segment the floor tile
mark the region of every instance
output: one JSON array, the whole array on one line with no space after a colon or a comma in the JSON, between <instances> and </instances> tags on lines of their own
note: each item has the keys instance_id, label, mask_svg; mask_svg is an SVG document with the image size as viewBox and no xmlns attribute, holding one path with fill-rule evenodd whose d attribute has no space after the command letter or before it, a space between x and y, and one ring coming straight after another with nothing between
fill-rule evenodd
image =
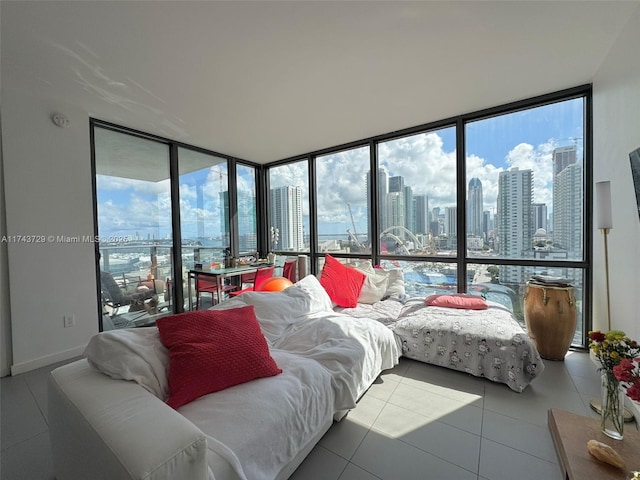
<instances>
[{"instance_id":1,"label":"floor tile","mask_svg":"<svg viewBox=\"0 0 640 480\"><path fill-rule=\"evenodd\" d=\"M2 450L0 472L1 470L3 480L54 480L52 459L49 442L49 436L47 431L7 449Z\"/></svg>"},{"instance_id":2,"label":"floor tile","mask_svg":"<svg viewBox=\"0 0 640 480\"><path fill-rule=\"evenodd\" d=\"M482 409L473 405L473 401L463 402L432 393L403 383L401 383L390 398L389 403L402 407L408 410L416 412L431 419L440 421L478 435L481 433Z\"/></svg>"},{"instance_id":3,"label":"floor tile","mask_svg":"<svg viewBox=\"0 0 640 480\"><path fill-rule=\"evenodd\" d=\"M369 426L365 426L354 420L348 415L339 422L334 422L333 425L322 438L318 444L345 459L350 460L369 430Z\"/></svg>"},{"instance_id":4,"label":"floor tile","mask_svg":"<svg viewBox=\"0 0 640 480\"><path fill-rule=\"evenodd\" d=\"M483 438L481 448L479 475L490 480L511 480L516 478L519 480L563 480L563 476L558 464L549 462L506 446L499 444L487 439Z\"/></svg>"},{"instance_id":5,"label":"floor tile","mask_svg":"<svg viewBox=\"0 0 640 480\"><path fill-rule=\"evenodd\" d=\"M433 420L414 412L409 411L388 403L374 424L371 430L391 438L396 438L400 440L449 462L471 471L477 471L478 467L480 444L480 437L438 421Z\"/></svg>"},{"instance_id":6,"label":"floor tile","mask_svg":"<svg viewBox=\"0 0 640 480\"><path fill-rule=\"evenodd\" d=\"M545 388L543 384L536 384L532 383L521 393L517 393L500 384L488 384L485 391L484 408L488 410L542 426L547 426L547 413L549 408L559 408L583 415L588 413L585 408L580 395L577 391L563 390L556 390Z\"/></svg>"},{"instance_id":7,"label":"floor tile","mask_svg":"<svg viewBox=\"0 0 640 480\"><path fill-rule=\"evenodd\" d=\"M540 426L524 422L520 420L486 410L483 417L482 437L531 455L535 456L553 463L557 463L557 457L548 426Z\"/></svg>"},{"instance_id":8,"label":"floor tile","mask_svg":"<svg viewBox=\"0 0 640 480\"><path fill-rule=\"evenodd\" d=\"M379 480L380 477L378 477L366 471L351 463L349 463L344 471L338 480Z\"/></svg>"},{"instance_id":9,"label":"floor tile","mask_svg":"<svg viewBox=\"0 0 640 480\"><path fill-rule=\"evenodd\" d=\"M448 398L481 407L483 403L484 387L485 389L484 380L467 374L440 367L428 365L424 365L424 368L415 367L410 369L402 380L401 383L426 390Z\"/></svg>"},{"instance_id":10,"label":"floor tile","mask_svg":"<svg viewBox=\"0 0 640 480\"><path fill-rule=\"evenodd\" d=\"M374 431L370 431L352 459L352 463L384 480L415 479L422 479L427 478L436 479L477 480L477 474L459 467L397 439L390 438Z\"/></svg>"},{"instance_id":11,"label":"floor tile","mask_svg":"<svg viewBox=\"0 0 640 480\"><path fill-rule=\"evenodd\" d=\"M320 446L316 446L288 480L338 480L347 465L347 460L344 459Z\"/></svg>"},{"instance_id":12,"label":"floor tile","mask_svg":"<svg viewBox=\"0 0 640 480\"><path fill-rule=\"evenodd\" d=\"M399 381L387 376L380 376L368 390L366 393L366 397L373 397L386 402L394 392L400 382Z\"/></svg>"},{"instance_id":13,"label":"floor tile","mask_svg":"<svg viewBox=\"0 0 640 480\"><path fill-rule=\"evenodd\" d=\"M1 400L0 419L1 425L0 442L3 451L47 431L47 425L41 412L23 376L4 377L0 380Z\"/></svg>"}]
</instances>

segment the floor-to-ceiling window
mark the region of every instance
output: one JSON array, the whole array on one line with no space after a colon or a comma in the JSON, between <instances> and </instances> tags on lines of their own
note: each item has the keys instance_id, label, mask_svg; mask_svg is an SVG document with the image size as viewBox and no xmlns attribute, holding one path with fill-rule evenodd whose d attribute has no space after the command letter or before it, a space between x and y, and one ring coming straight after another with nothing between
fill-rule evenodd
<instances>
[{"instance_id":1,"label":"floor-to-ceiling window","mask_svg":"<svg viewBox=\"0 0 640 480\"><path fill-rule=\"evenodd\" d=\"M95 175L97 224L100 279L100 300L103 329L134 326L172 311L167 286L171 284L173 276L172 247L172 216L169 148L167 144L134 136L126 135L104 128L94 128Z\"/></svg>"},{"instance_id":2,"label":"floor-to-ceiling window","mask_svg":"<svg viewBox=\"0 0 640 480\"><path fill-rule=\"evenodd\" d=\"M236 184L238 229L239 249L239 255L254 255L259 254L258 249L258 212L257 197L258 193L256 180L257 172L255 167L247 165L238 164L236 168Z\"/></svg>"},{"instance_id":3,"label":"floor-to-ceiling window","mask_svg":"<svg viewBox=\"0 0 640 480\"><path fill-rule=\"evenodd\" d=\"M269 191L269 210L268 225L269 247L270 251L286 253L308 252L310 248L309 203L309 170L308 161L304 160L270 168L268 177Z\"/></svg>"},{"instance_id":4,"label":"floor-to-ceiling window","mask_svg":"<svg viewBox=\"0 0 640 480\"><path fill-rule=\"evenodd\" d=\"M310 238L311 265L315 274L321 270L325 253L330 253L348 264L367 259L378 265L401 267L404 271L407 294L416 295L469 290L504 304L523 323L523 301L527 281L533 275L557 276L572 281L578 314L578 324L573 343L584 346L589 323L591 162L590 155L590 86L584 86L427 125L364 140L350 150L343 147L306 153L307 160L296 160L290 164L281 162L268 170L270 175L292 178L287 166L303 173L308 162L315 167L311 192L309 225L318 232ZM272 201L270 215L278 215Z\"/></svg>"},{"instance_id":5,"label":"floor-to-ceiling window","mask_svg":"<svg viewBox=\"0 0 640 480\"><path fill-rule=\"evenodd\" d=\"M317 232L316 252L332 253L371 254L371 235L369 229L369 203L368 198L371 193L368 187L370 164L370 154L368 145L326 155L318 156L315 160L315 188Z\"/></svg>"},{"instance_id":6,"label":"floor-to-ceiling window","mask_svg":"<svg viewBox=\"0 0 640 480\"><path fill-rule=\"evenodd\" d=\"M263 248L258 231L257 184L258 166L211 152L92 119L91 124L95 178L95 203L96 233L100 241L96 243L100 274L98 280L100 324L103 330L152 324L159 316L181 311L189 306L187 272L197 264L221 263L228 252L231 256L252 255Z\"/></svg>"},{"instance_id":7,"label":"floor-to-ceiling window","mask_svg":"<svg viewBox=\"0 0 640 480\"><path fill-rule=\"evenodd\" d=\"M519 320L523 322L523 300L527 281L535 274L561 277L572 281L579 318L575 341L579 344L582 338L585 273L587 261L585 254L586 170L589 166L585 161L585 96L577 97L470 121L465 124L466 204L466 232L468 283L472 289L479 289L489 296L507 301Z\"/></svg>"},{"instance_id":8,"label":"floor-to-ceiling window","mask_svg":"<svg viewBox=\"0 0 640 480\"><path fill-rule=\"evenodd\" d=\"M222 261L225 256L225 251L230 248L229 223L229 196L228 165L226 159L202 152L180 147L178 149L180 222L182 266L182 278L187 278L187 271L197 263L210 265ZM183 298L187 298L188 286L182 283Z\"/></svg>"}]
</instances>

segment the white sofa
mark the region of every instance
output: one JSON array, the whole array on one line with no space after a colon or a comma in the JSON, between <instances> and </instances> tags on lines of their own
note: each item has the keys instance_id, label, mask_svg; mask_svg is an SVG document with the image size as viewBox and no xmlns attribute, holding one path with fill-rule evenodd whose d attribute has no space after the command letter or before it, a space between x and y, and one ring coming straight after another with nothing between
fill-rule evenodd
<instances>
[{"instance_id":1,"label":"white sofa","mask_svg":"<svg viewBox=\"0 0 640 480\"><path fill-rule=\"evenodd\" d=\"M309 276L284 292L250 292L217 307L221 309L253 304L262 331L268 342L271 355L283 372L279 375L258 379L203 396L175 410L165 404L167 359L155 327L102 333L92 339L86 353L87 358L54 370L49 379L49 429L56 480L180 479L255 480L285 479L290 476L335 420L342 418L383 370L395 366L400 355L399 345L391 331L376 320L353 318L333 311L331 302L315 277Z\"/></svg>"}]
</instances>

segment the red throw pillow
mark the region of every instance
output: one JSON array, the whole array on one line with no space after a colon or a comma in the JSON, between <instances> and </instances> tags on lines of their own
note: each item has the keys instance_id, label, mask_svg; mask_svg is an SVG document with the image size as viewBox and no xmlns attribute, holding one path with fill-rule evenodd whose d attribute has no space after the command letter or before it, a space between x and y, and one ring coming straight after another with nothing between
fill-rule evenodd
<instances>
[{"instance_id":1,"label":"red throw pillow","mask_svg":"<svg viewBox=\"0 0 640 480\"><path fill-rule=\"evenodd\" d=\"M273 359L256 317L253 306L222 310L208 310L187 312L157 319L157 325L161 341L169 351L169 371L168 375L169 391L168 405L177 408L203 395L221 390L259 378L277 375L282 372Z\"/></svg>"},{"instance_id":2,"label":"red throw pillow","mask_svg":"<svg viewBox=\"0 0 640 480\"><path fill-rule=\"evenodd\" d=\"M428 306L433 306L453 308L479 310L487 309L488 305L484 298L476 295L464 294L454 294L452 295L432 295L428 297L425 302Z\"/></svg>"},{"instance_id":3,"label":"red throw pillow","mask_svg":"<svg viewBox=\"0 0 640 480\"><path fill-rule=\"evenodd\" d=\"M366 277L363 273L353 268L347 267L327 253L320 279L320 283L326 291L333 302L342 307L355 307Z\"/></svg>"}]
</instances>

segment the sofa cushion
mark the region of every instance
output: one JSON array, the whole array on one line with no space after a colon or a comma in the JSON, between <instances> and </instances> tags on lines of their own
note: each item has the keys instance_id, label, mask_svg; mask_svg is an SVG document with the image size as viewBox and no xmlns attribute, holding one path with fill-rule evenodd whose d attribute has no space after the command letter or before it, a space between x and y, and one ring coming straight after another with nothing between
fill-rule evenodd
<instances>
[{"instance_id":1,"label":"sofa cushion","mask_svg":"<svg viewBox=\"0 0 640 480\"><path fill-rule=\"evenodd\" d=\"M338 305L344 307L356 307L360 293L365 280L365 274L353 268L344 265L332 256L327 253L320 279L320 283L327 292L332 301Z\"/></svg>"},{"instance_id":2,"label":"sofa cushion","mask_svg":"<svg viewBox=\"0 0 640 480\"><path fill-rule=\"evenodd\" d=\"M481 296L466 294L454 294L452 295L432 295L428 297L425 302L428 306L433 306L453 308L464 309L479 310L488 309L488 304Z\"/></svg>"},{"instance_id":3,"label":"sofa cushion","mask_svg":"<svg viewBox=\"0 0 640 480\"><path fill-rule=\"evenodd\" d=\"M157 324L161 340L169 351L169 398L167 402L172 408L177 408L199 397L259 378L277 375L282 372L270 354L268 346L255 315L253 305L225 310L210 310L187 312L157 319Z\"/></svg>"}]
</instances>

